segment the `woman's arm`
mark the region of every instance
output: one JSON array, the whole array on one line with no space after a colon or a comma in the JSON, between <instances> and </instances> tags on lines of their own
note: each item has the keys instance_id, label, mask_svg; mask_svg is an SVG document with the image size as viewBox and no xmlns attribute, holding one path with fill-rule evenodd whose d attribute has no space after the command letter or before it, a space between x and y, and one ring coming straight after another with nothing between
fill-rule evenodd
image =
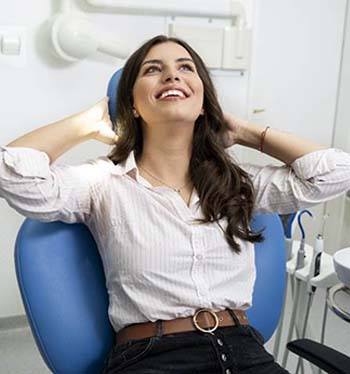
<instances>
[{"instance_id":1,"label":"woman's arm","mask_svg":"<svg viewBox=\"0 0 350 374\"><path fill-rule=\"evenodd\" d=\"M92 139L96 139L108 144L113 144L117 139L116 134L112 131L112 127L108 112L108 98L104 98L90 108L86 110L70 116L61 120L34 130L9 143L6 147L20 147L33 148L37 150L45 152L49 157L51 165L58 157L80 143Z\"/></svg>"},{"instance_id":2,"label":"woman's arm","mask_svg":"<svg viewBox=\"0 0 350 374\"><path fill-rule=\"evenodd\" d=\"M256 194L255 212L260 213L276 212L280 214L286 214L336 198L350 189L350 154L335 148L328 148L311 142L291 134L270 128L266 134L264 142L263 152L286 163L282 166L269 165L261 166L241 162L239 166L248 173L253 183ZM259 150L261 142L261 135L265 128L234 117L230 114L225 113L226 127L223 138L226 149L235 144L246 146ZM234 156L232 161L236 162Z\"/></svg>"},{"instance_id":3,"label":"woman's arm","mask_svg":"<svg viewBox=\"0 0 350 374\"><path fill-rule=\"evenodd\" d=\"M272 128L269 128L266 133L264 140L263 152L283 162L288 165L292 164L296 159L309 153L318 150L327 149L327 147L320 145L299 137L295 135ZM237 144L250 147L259 150L261 141L261 135L265 128L259 125L251 123L244 123L240 125L240 130L238 133Z\"/></svg>"},{"instance_id":4,"label":"woman's arm","mask_svg":"<svg viewBox=\"0 0 350 374\"><path fill-rule=\"evenodd\" d=\"M68 223L85 222L89 219L98 200L104 181L110 170L111 164L104 157L94 160L90 160L74 166L61 164L50 165L55 159L75 145L89 139L96 139L111 145L117 139L117 135L113 132L108 114L108 99L104 99L85 111L35 130L19 138L6 146L0 146L0 198L4 198L12 208L24 216L47 222L60 220Z\"/></svg>"},{"instance_id":5,"label":"woman's arm","mask_svg":"<svg viewBox=\"0 0 350 374\"><path fill-rule=\"evenodd\" d=\"M269 165L261 166L248 163L240 163L239 166L248 173L252 181L256 195L255 205L254 209L256 213L269 213L273 212L281 214L286 214L314 206L318 204L326 202L340 196L350 189L350 154L346 153L339 149L331 148L310 152L298 158L290 165L277 166L275 165Z\"/></svg>"},{"instance_id":6,"label":"woman's arm","mask_svg":"<svg viewBox=\"0 0 350 374\"><path fill-rule=\"evenodd\" d=\"M59 156L66 152L74 146L84 141L91 139L91 134L89 134L87 127L82 126L81 122L78 115L73 115L69 117L36 129L22 136L8 144L7 147L22 147L31 148L45 152L49 157L51 165Z\"/></svg>"},{"instance_id":7,"label":"woman's arm","mask_svg":"<svg viewBox=\"0 0 350 374\"><path fill-rule=\"evenodd\" d=\"M338 149L334 149L319 145L289 133L269 128L264 139L263 152L285 163L283 167L269 165L262 167L252 165L248 166L242 166L251 176L256 192L256 201L255 212L265 213L274 212L285 214L308 208L333 199L345 193L350 187L350 155ZM261 143L261 135L265 127L250 123L248 123L240 128L238 144L250 147L259 150Z\"/></svg>"}]
</instances>

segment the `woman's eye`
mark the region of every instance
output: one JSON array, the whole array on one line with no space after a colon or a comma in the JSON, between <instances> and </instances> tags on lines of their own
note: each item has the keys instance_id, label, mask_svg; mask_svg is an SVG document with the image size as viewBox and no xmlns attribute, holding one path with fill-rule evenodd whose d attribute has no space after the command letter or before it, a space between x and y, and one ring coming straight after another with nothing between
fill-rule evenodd
<instances>
[{"instance_id":1,"label":"woman's eye","mask_svg":"<svg viewBox=\"0 0 350 374\"><path fill-rule=\"evenodd\" d=\"M151 66L145 70L145 73L151 73L156 70L157 71L161 71L161 68L158 66ZM182 68L186 68L186 70L194 71L194 68L189 64L183 64L179 67L182 69Z\"/></svg>"},{"instance_id":2,"label":"woman's eye","mask_svg":"<svg viewBox=\"0 0 350 374\"><path fill-rule=\"evenodd\" d=\"M194 71L193 67L191 65L187 64L183 64L182 66L181 64L181 67L185 67L191 71Z\"/></svg>"},{"instance_id":3,"label":"woman's eye","mask_svg":"<svg viewBox=\"0 0 350 374\"><path fill-rule=\"evenodd\" d=\"M157 66L153 66L149 67L148 69L146 69L145 73L152 72L152 69L156 69L156 70L160 71L160 68Z\"/></svg>"}]
</instances>

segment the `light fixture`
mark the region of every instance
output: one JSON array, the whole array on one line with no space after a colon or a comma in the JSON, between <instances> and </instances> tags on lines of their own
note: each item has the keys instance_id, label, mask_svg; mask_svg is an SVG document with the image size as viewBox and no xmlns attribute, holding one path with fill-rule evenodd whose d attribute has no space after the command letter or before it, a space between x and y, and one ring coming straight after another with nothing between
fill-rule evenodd
<instances>
[{"instance_id":1,"label":"light fixture","mask_svg":"<svg viewBox=\"0 0 350 374\"><path fill-rule=\"evenodd\" d=\"M56 54L60 57L67 61L74 62L85 58L99 51L115 57L124 59L128 56L130 52L128 48L117 40L108 40L105 35L97 31L88 19L72 12L66 12L55 15L51 21L51 40Z\"/></svg>"}]
</instances>

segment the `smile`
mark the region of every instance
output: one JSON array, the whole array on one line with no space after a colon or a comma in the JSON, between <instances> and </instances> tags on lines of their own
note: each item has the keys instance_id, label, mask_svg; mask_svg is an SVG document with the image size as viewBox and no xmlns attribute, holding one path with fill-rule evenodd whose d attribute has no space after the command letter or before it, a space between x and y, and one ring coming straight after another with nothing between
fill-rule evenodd
<instances>
[{"instance_id":1,"label":"smile","mask_svg":"<svg viewBox=\"0 0 350 374\"><path fill-rule=\"evenodd\" d=\"M174 99L185 99L190 96L181 88L174 87L172 88L164 89L156 95L156 99L159 100L168 100L172 101Z\"/></svg>"},{"instance_id":2,"label":"smile","mask_svg":"<svg viewBox=\"0 0 350 374\"><path fill-rule=\"evenodd\" d=\"M160 101L181 101L187 99L187 97L171 96L166 96L166 97L158 99Z\"/></svg>"}]
</instances>

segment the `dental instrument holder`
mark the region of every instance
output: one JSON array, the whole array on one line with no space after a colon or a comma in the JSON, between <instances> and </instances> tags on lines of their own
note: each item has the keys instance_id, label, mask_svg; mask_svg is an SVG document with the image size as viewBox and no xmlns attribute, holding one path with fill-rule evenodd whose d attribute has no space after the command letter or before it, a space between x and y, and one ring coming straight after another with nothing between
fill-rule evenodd
<instances>
[{"instance_id":1,"label":"dental instrument holder","mask_svg":"<svg viewBox=\"0 0 350 374\"><path fill-rule=\"evenodd\" d=\"M306 334L306 329L313 298L315 287L310 287L310 274L318 275L320 267L320 257L323 250L323 242L322 237L323 236L319 235L319 249L317 253L314 249L311 264L311 268L313 268L309 270L309 276L307 280L307 289L308 299L302 331L302 335L301 338L304 338ZM300 269L304 267L305 263L305 233L301 221L300 215L298 218L298 223L302 233L302 237L300 247L298 251L296 269ZM300 355L298 362L296 370L296 374L300 373L299 372L299 368L301 367L303 373L303 361ZM303 211L303 213L306 212L312 216L312 214L307 210ZM295 323L295 321L292 322Z\"/></svg>"},{"instance_id":2,"label":"dental instrument holder","mask_svg":"<svg viewBox=\"0 0 350 374\"><path fill-rule=\"evenodd\" d=\"M309 316L313 301L313 297L317 287L311 284L311 279L319 275L321 267L321 257L324 250L324 243L323 236L326 220L329 214L323 215L323 221L322 234L318 234L315 241L315 245L313 250L312 257L309 268L309 272L307 280L307 289L308 299L304 322L302 330L302 338L305 338L306 334L306 330L308 322ZM322 328L321 335L321 342L323 345L324 341L327 312L327 300L326 300L323 318ZM303 358L299 357L297 366L295 374L298 374L302 363L302 359ZM319 374L321 373L321 370L318 370Z\"/></svg>"},{"instance_id":3,"label":"dental instrument holder","mask_svg":"<svg viewBox=\"0 0 350 374\"><path fill-rule=\"evenodd\" d=\"M312 213L309 210L305 209L299 213L298 218L298 225L300 229L301 233L301 239L299 248L297 253L296 260L295 268L294 272L304 267L305 261L305 232L301 220L301 218L305 212L310 216L313 217ZM290 319L289 329L287 337L287 341L291 341L293 334L294 327L298 336L299 335L298 326L296 320L298 309L300 294L301 281L296 278L294 278L296 282L296 290L293 296L293 300L294 304L292 309L291 320ZM282 365L285 369L287 363L288 355L288 351L285 347L285 351L283 357ZM302 359L299 363L302 369L302 373L304 373L304 368ZM291 285L293 285L293 279L291 279Z\"/></svg>"},{"instance_id":4,"label":"dental instrument holder","mask_svg":"<svg viewBox=\"0 0 350 374\"><path fill-rule=\"evenodd\" d=\"M313 217L312 213L308 210L306 209L302 211L301 211L298 217L298 225L300 229L302 236L299 249L297 253L296 268L296 270L303 268L305 265L305 233L304 228L301 221L301 218L304 213L306 213L310 216ZM299 367L303 368L302 369L302 373L304 373L303 361L301 357L299 357L298 363L296 371L296 374L299 372ZM304 338L306 329L306 325L304 324L302 331L302 336L300 337ZM308 304L309 306L306 312L306 317L309 314L310 302ZM299 300L300 294L296 295L296 300ZM295 326L295 327L297 331L297 325L295 324L295 320L291 322L296 325ZM298 289L300 293L300 286Z\"/></svg>"},{"instance_id":5,"label":"dental instrument holder","mask_svg":"<svg viewBox=\"0 0 350 374\"><path fill-rule=\"evenodd\" d=\"M300 242L300 245L297 254L296 265L295 270L298 270L304 267L305 265L305 238L302 238Z\"/></svg>"},{"instance_id":6,"label":"dental instrument holder","mask_svg":"<svg viewBox=\"0 0 350 374\"><path fill-rule=\"evenodd\" d=\"M293 224L294 220L297 215L297 212L296 212L289 214L289 217L286 234L286 239L285 244L286 242L287 260L288 260L291 258L292 254L292 232Z\"/></svg>"},{"instance_id":7,"label":"dental instrument holder","mask_svg":"<svg viewBox=\"0 0 350 374\"><path fill-rule=\"evenodd\" d=\"M290 238L285 237L286 256L287 261L291 259L292 257L292 252L293 240L294 239Z\"/></svg>"},{"instance_id":8,"label":"dental instrument holder","mask_svg":"<svg viewBox=\"0 0 350 374\"><path fill-rule=\"evenodd\" d=\"M284 214L280 214L279 216L282 222L283 228L284 229L285 241L286 255L287 261L291 259L292 253L292 246L293 242L292 235L293 222L297 214L297 212L293 212L295 213Z\"/></svg>"},{"instance_id":9,"label":"dental instrument holder","mask_svg":"<svg viewBox=\"0 0 350 374\"><path fill-rule=\"evenodd\" d=\"M312 260L311 260L309 273L309 281L312 278L315 277L320 274L321 264L321 258L323 251L324 243L322 234L318 234L315 243ZM311 285L310 281L308 283L308 290L309 294L310 292L314 293L316 291L316 287Z\"/></svg>"},{"instance_id":10,"label":"dental instrument holder","mask_svg":"<svg viewBox=\"0 0 350 374\"><path fill-rule=\"evenodd\" d=\"M300 269L300 268L304 267L305 261L305 231L302 224L301 220L302 214L306 213L311 217L313 217L312 213L309 210L305 209L303 210L302 210L298 216L298 225L300 229L302 237L300 242L300 246L297 255L296 270Z\"/></svg>"},{"instance_id":11,"label":"dental instrument holder","mask_svg":"<svg viewBox=\"0 0 350 374\"><path fill-rule=\"evenodd\" d=\"M316 288L328 290L335 285L339 284L339 280L336 274L333 261L333 257L327 253L323 252L322 255L322 261L319 275L309 278L311 263L312 265L313 252L313 248L306 243L304 248L305 254L304 263L304 267L296 270L296 262L298 250L300 247L300 241L294 241L292 247L292 256L291 260L287 262L287 270L288 274L294 275L295 279L306 285L309 283ZM306 331L306 335L310 336L311 339L318 340L318 336L316 337L309 325ZM301 326L302 321L300 317L296 322L296 326ZM285 353L288 357L288 351L285 347ZM325 315L324 317L323 326L325 326ZM320 342L323 343L323 338Z\"/></svg>"},{"instance_id":12,"label":"dental instrument holder","mask_svg":"<svg viewBox=\"0 0 350 374\"><path fill-rule=\"evenodd\" d=\"M321 264L321 258L322 254L324 251L324 235L325 225L326 221L329 216L329 214L325 214L323 217L323 223L321 233L317 235L315 242L312 260L311 263L309 275L308 290L309 294L310 292L314 293L316 291L316 287L311 285L311 281L310 283L311 278L318 276L320 274Z\"/></svg>"}]
</instances>

